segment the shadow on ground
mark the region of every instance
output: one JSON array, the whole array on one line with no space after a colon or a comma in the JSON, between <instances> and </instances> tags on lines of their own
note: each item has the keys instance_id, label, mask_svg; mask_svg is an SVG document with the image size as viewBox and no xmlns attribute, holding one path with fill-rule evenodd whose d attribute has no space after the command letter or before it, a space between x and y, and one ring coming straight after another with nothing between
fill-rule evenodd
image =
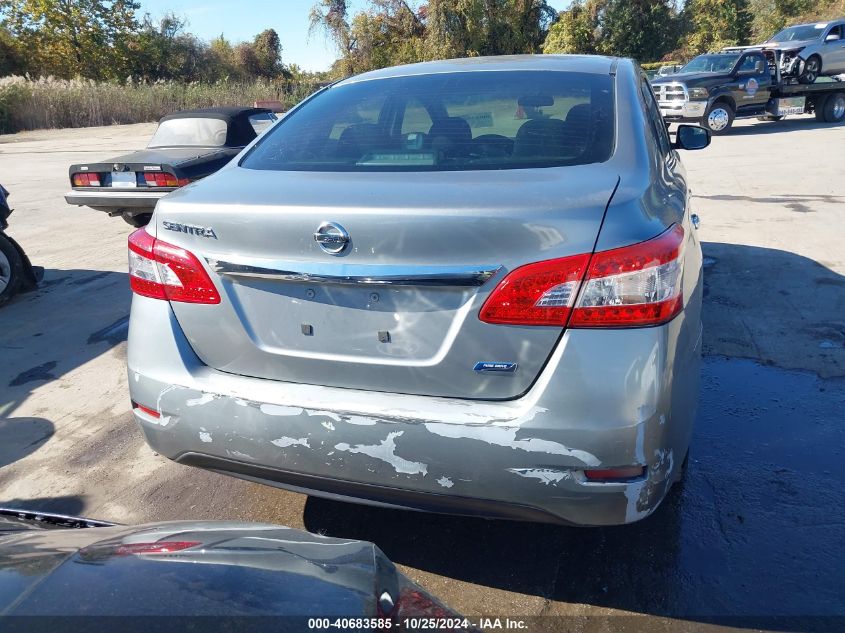
<instances>
[{"instance_id":1,"label":"shadow on ground","mask_svg":"<svg viewBox=\"0 0 845 633\"><path fill-rule=\"evenodd\" d=\"M71 516L83 516L86 504L84 499L79 496L71 495L73 496L63 496L27 499L4 499L0 498L0 507L11 509L46 512Z\"/></svg>"},{"instance_id":2,"label":"shadow on ground","mask_svg":"<svg viewBox=\"0 0 845 633\"><path fill-rule=\"evenodd\" d=\"M35 388L59 378L125 341L128 331L128 315L131 296L126 273L88 270L65 270L47 269L38 290L14 298L0 310L0 352L4 361L0 364L0 419L11 416L19 404L23 402Z\"/></svg>"},{"instance_id":3,"label":"shadow on ground","mask_svg":"<svg viewBox=\"0 0 845 633\"><path fill-rule=\"evenodd\" d=\"M397 563L472 583L572 603L580 603L668 617L719 622L729 626L779 628L777 617L828 616L845 614L845 599L840 592L841 570L845 568L845 523L840 510L845 500L845 429L835 412L845 409L845 383L841 379L823 380L807 373L785 371L748 361L712 357L705 360L701 400L688 477L682 489L673 491L653 517L629 526L606 528L572 528L460 518L364 507L309 497L303 519L309 531L374 541Z\"/></svg>"},{"instance_id":4,"label":"shadow on ground","mask_svg":"<svg viewBox=\"0 0 845 633\"><path fill-rule=\"evenodd\" d=\"M0 468L11 464L35 451L53 435L54 431L53 423L42 418L32 417L14 417L8 418L0 417Z\"/></svg>"},{"instance_id":5,"label":"shadow on ground","mask_svg":"<svg viewBox=\"0 0 845 633\"><path fill-rule=\"evenodd\" d=\"M801 117L797 118L789 118L779 121L767 121L755 122L751 125L735 126L728 132L728 136L746 136L772 134L782 134L786 133L835 127L841 127L843 123L831 123L819 122L815 118L807 117ZM717 138L713 141L718 143L720 139Z\"/></svg>"},{"instance_id":6,"label":"shadow on ground","mask_svg":"<svg viewBox=\"0 0 845 633\"><path fill-rule=\"evenodd\" d=\"M845 345L845 286L842 276L809 259L783 251L727 244L706 244L705 349L701 395L688 476L683 488L675 489L652 517L634 525L606 528L573 528L479 520L364 507L309 497L303 520L310 531L374 541L397 563L471 583L566 602L748 628L803 630L828 626L821 617L845 616L845 598L840 591L844 561L845 523L841 510L845 502L845 383L837 363ZM782 368L781 361L797 366L828 368L828 377ZM719 352L733 346L742 355L761 361L726 357ZM776 344L781 330L793 339L781 348Z\"/></svg>"},{"instance_id":7,"label":"shadow on ground","mask_svg":"<svg viewBox=\"0 0 845 633\"><path fill-rule=\"evenodd\" d=\"M845 277L814 260L781 250L707 241L702 245L705 257L704 322L704 354L746 358L787 369L801 369L813 371L822 377L845 377Z\"/></svg>"},{"instance_id":8,"label":"shadow on ground","mask_svg":"<svg viewBox=\"0 0 845 633\"><path fill-rule=\"evenodd\" d=\"M751 196L724 194L717 195L693 195L694 198L716 201L744 202L773 204L800 213L811 213L816 211L816 207L819 203L836 204L841 204L845 201L844 197L825 194L787 194L771 196Z\"/></svg>"}]
</instances>

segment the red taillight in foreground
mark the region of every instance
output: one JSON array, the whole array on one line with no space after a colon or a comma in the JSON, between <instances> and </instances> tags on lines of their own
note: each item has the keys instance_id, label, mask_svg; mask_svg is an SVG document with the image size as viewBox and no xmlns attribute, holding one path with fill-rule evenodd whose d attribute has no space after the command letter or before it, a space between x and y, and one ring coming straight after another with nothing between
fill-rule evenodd
<instances>
[{"instance_id":1,"label":"red taillight in foreground","mask_svg":"<svg viewBox=\"0 0 845 633\"><path fill-rule=\"evenodd\" d=\"M115 551L115 555L125 555L142 554L146 555L167 554L187 549L201 544L200 542L180 541L161 541L155 542L120 544Z\"/></svg>"},{"instance_id":2,"label":"red taillight in foreground","mask_svg":"<svg viewBox=\"0 0 845 633\"><path fill-rule=\"evenodd\" d=\"M88 186L100 187L101 183L99 173L78 172L72 175L72 183L73 187Z\"/></svg>"},{"instance_id":3,"label":"red taillight in foreground","mask_svg":"<svg viewBox=\"0 0 845 633\"><path fill-rule=\"evenodd\" d=\"M178 302L208 304L219 304L221 300L216 288L196 256L184 249L152 237L145 229L141 228L131 234L128 241L130 286L133 292L140 295L153 298Z\"/></svg>"},{"instance_id":4,"label":"red taillight in foreground","mask_svg":"<svg viewBox=\"0 0 845 633\"><path fill-rule=\"evenodd\" d=\"M154 418L160 418L160 413L154 410L149 408L133 402L132 404L134 408Z\"/></svg>"},{"instance_id":5,"label":"red taillight in foreground","mask_svg":"<svg viewBox=\"0 0 845 633\"><path fill-rule=\"evenodd\" d=\"M565 326L589 260L589 255L579 255L571 257L550 260L529 264L516 269L506 276L484 304L480 314L480 320L490 323L526 325L550 325Z\"/></svg>"},{"instance_id":6,"label":"red taillight in foreground","mask_svg":"<svg viewBox=\"0 0 845 633\"><path fill-rule=\"evenodd\" d=\"M682 276L682 262L684 229L676 224L656 238L630 246L606 251L529 264L516 269L506 276L488 298L478 315L483 322L516 325L553 325L580 328L630 327L656 325L667 322L683 309Z\"/></svg>"},{"instance_id":7,"label":"red taillight in foreground","mask_svg":"<svg viewBox=\"0 0 845 633\"><path fill-rule=\"evenodd\" d=\"M186 185L190 182L187 178L178 179L175 175L163 172L157 172L153 173L144 173L144 179L147 185L153 187L172 187L174 188Z\"/></svg>"},{"instance_id":8,"label":"red taillight in foreground","mask_svg":"<svg viewBox=\"0 0 845 633\"><path fill-rule=\"evenodd\" d=\"M646 471L646 466L629 466L625 467L603 469L590 469L584 470L584 475L588 481L601 482L622 482L643 477Z\"/></svg>"}]
</instances>

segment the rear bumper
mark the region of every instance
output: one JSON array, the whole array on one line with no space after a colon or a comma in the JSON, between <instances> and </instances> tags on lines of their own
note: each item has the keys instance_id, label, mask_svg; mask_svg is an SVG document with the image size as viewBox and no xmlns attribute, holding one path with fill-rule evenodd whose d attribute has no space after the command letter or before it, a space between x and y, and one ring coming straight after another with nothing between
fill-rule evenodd
<instances>
[{"instance_id":1,"label":"rear bumper","mask_svg":"<svg viewBox=\"0 0 845 633\"><path fill-rule=\"evenodd\" d=\"M110 212L114 212L126 210L141 212L152 212L159 200L173 190L163 191L144 191L134 192L123 190L117 191L105 190L88 191L72 190L64 195L67 203L73 205L86 206L99 210Z\"/></svg>"},{"instance_id":2,"label":"rear bumper","mask_svg":"<svg viewBox=\"0 0 845 633\"><path fill-rule=\"evenodd\" d=\"M435 398L284 383L227 374L209 368L198 361L167 303L134 295L130 323L128 361L131 400L161 413L159 419L135 409L135 417L151 447L164 456L185 463L312 494L390 506L460 514L589 525L627 524L647 516L659 505L682 461L688 445L697 401L701 324L684 313L665 326L622 331L568 330L539 378L525 395L515 400L498 402ZM583 469L646 464L647 476L623 484L587 482Z\"/></svg>"}]
</instances>

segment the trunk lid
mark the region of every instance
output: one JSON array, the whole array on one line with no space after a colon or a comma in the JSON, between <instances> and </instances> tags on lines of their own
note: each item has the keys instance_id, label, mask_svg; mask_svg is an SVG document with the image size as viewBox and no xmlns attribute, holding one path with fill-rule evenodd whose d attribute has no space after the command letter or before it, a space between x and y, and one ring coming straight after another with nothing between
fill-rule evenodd
<instances>
[{"instance_id":1,"label":"trunk lid","mask_svg":"<svg viewBox=\"0 0 845 633\"><path fill-rule=\"evenodd\" d=\"M450 172L371 173L279 172L231 168L210 177L199 187L186 187L160 201L156 216L157 238L188 248L206 263L223 300L219 305L172 304L175 315L196 353L207 365L225 372L276 380L390 392L481 399L510 399L527 391L559 340L562 328L491 325L480 321L477 314L487 296L510 270L527 263L592 251L618 176L603 164L560 168ZM323 222L335 222L347 231L351 241L339 256L326 253L313 237ZM515 364L515 371L476 371L477 363ZM180 230L179 226L211 228L214 233Z\"/></svg>"}]
</instances>

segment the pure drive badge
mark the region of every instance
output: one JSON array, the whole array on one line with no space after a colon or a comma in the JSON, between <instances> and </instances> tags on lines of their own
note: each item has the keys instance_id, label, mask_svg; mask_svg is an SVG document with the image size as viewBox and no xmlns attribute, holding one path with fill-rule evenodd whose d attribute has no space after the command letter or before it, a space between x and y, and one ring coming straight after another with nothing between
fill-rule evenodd
<instances>
[{"instance_id":1,"label":"pure drive badge","mask_svg":"<svg viewBox=\"0 0 845 633\"><path fill-rule=\"evenodd\" d=\"M514 373L517 368L517 363L509 362L477 362L474 367L474 371L481 373Z\"/></svg>"}]
</instances>

